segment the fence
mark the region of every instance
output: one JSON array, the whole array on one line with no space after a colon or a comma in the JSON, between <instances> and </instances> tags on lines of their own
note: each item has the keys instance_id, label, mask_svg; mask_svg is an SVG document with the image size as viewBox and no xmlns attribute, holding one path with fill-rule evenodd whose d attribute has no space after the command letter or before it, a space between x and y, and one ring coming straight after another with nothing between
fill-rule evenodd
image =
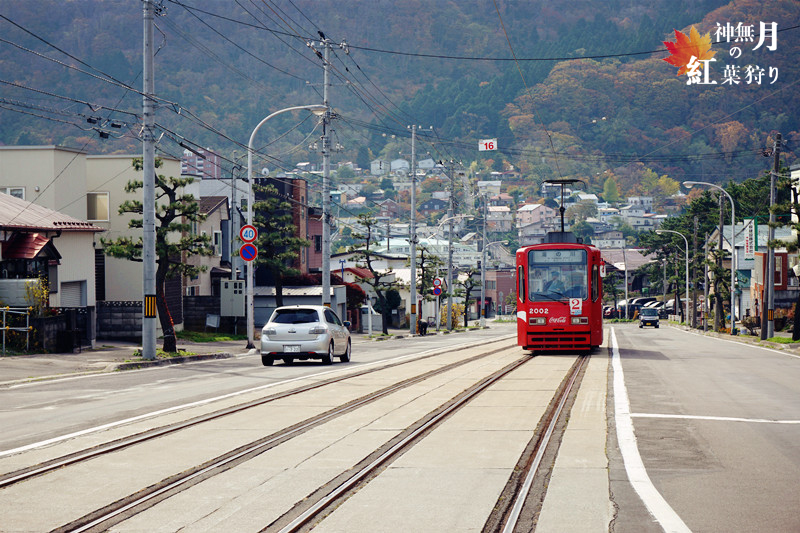
<instances>
[{"instance_id":1,"label":"fence","mask_svg":"<svg viewBox=\"0 0 800 533\"><path fill-rule=\"evenodd\" d=\"M30 350L30 335L33 329L30 323L30 315L32 308L16 308L7 307L0 309L2 312L2 352L4 356L6 353L6 347L7 333L11 331L24 332L26 339L26 351ZM8 314L15 315L25 315L25 326L8 326Z\"/></svg>"}]
</instances>

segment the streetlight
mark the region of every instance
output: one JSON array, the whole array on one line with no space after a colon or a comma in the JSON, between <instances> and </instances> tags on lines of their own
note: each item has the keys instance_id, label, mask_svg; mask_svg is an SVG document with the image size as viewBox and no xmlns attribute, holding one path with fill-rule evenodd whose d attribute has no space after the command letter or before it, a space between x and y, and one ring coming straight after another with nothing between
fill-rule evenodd
<instances>
[{"instance_id":1,"label":"streetlight","mask_svg":"<svg viewBox=\"0 0 800 533\"><path fill-rule=\"evenodd\" d=\"M254 129L248 141L248 171L247 175L248 187L247 218L247 224L253 225L253 204L252 167L253 145L254 138L257 132L267 121L280 114L292 111L301 110L307 110L319 116L328 111L329 107L324 105L312 104L313 105L296 106L282 109L271 114L264 118ZM254 342L254 276L253 261L248 261L246 266L247 272L247 344L246 348L251 349L255 347Z\"/></svg>"},{"instance_id":2,"label":"streetlight","mask_svg":"<svg viewBox=\"0 0 800 533\"><path fill-rule=\"evenodd\" d=\"M683 184L685 187L690 188L694 185L705 185L717 189L727 197L731 204L731 236L730 243L732 250L730 293L731 319L731 335L735 335L736 331L735 324L736 320L735 315L735 290L736 268L736 255L737 257L735 242L735 205L733 200L729 193L720 186L709 182L691 181L684 181Z\"/></svg>"},{"instance_id":3,"label":"streetlight","mask_svg":"<svg viewBox=\"0 0 800 533\"><path fill-rule=\"evenodd\" d=\"M442 219L437 226L434 234L438 234L440 232L442 225L446 222L450 221L451 225L448 237L448 264L447 277L448 305L447 330L453 330L452 297L452 265L453 261L452 242L452 221L459 218L468 219L473 219L473 215L467 215L459 214Z\"/></svg>"},{"instance_id":4,"label":"streetlight","mask_svg":"<svg viewBox=\"0 0 800 533\"><path fill-rule=\"evenodd\" d=\"M671 230L661 229L656 231L657 234L670 233L676 234L682 237L685 242L685 275L686 309L685 320L688 324L689 318L689 251L688 240L682 233ZM626 301L626 311L628 306ZM677 302L676 304L676 310L677 308Z\"/></svg>"},{"instance_id":5,"label":"streetlight","mask_svg":"<svg viewBox=\"0 0 800 533\"><path fill-rule=\"evenodd\" d=\"M486 250L491 246L497 244L508 244L508 240L497 241L491 242L485 245L482 250L481 269L481 291L480 314L480 327L485 327L485 278Z\"/></svg>"}]
</instances>

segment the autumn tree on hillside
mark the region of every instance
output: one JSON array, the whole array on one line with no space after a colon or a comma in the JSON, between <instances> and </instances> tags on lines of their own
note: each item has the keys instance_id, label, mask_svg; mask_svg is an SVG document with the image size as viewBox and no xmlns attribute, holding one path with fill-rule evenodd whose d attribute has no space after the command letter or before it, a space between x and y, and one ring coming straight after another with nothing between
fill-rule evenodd
<instances>
[{"instance_id":1,"label":"autumn tree on hillside","mask_svg":"<svg viewBox=\"0 0 800 533\"><path fill-rule=\"evenodd\" d=\"M165 297L165 280L178 276L196 276L206 268L191 265L181 260L184 255L198 255L209 256L213 254L213 247L209 236L192 234L191 230L194 223L204 220L205 216L199 212L199 206L192 194L182 194L182 188L194 181L193 177L183 177L177 178L156 174L155 182L156 220L156 301L158 316L163 332L163 351L175 353L177 348L173 322ZM138 262L142 262L143 242L141 237L123 236L113 240L101 239L105 254L112 257ZM119 214L131 213L137 215L144 214L141 200L128 200L119 205ZM143 181L135 180L126 184L125 191L129 193L136 193L143 188ZM142 232L143 218L136 218L129 221L129 228ZM139 172L143 169L142 158L137 158L133 160L133 167ZM155 168L161 167L162 161L157 158Z\"/></svg>"}]
</instances>

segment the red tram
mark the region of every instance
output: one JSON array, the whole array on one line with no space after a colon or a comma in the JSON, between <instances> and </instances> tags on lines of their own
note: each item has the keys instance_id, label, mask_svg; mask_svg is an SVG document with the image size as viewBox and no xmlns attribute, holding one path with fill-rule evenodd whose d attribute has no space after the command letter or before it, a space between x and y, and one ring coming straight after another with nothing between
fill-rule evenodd
<instances>
[{"instance_id":1,"label":"red tram","mask_svg":"<svg viewBox=\"0 0 800 533\"><path fill-rule=\"evenodd\" d=\"M574 243L549 243L523 247L516 251L517 279L517 318L518 344L528 351L590 351L601 344L603 340L602 309L602 277L604 273L604 264L599 250L593 246Z\"/></svg>"}]
</instances>

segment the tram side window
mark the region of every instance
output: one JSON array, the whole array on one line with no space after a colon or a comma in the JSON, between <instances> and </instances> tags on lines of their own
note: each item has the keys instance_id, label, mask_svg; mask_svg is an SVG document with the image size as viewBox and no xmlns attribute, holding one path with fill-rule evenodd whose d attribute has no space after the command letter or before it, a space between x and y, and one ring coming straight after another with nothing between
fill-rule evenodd
<instances>
[{"instance_id":1,"label":"tram side window","mask_svg":"<svg viewBox=\"0 0 800 533\"><path fill-rule=\"evenodd\" d=\"M599 269L598 265L592 265L592 287L591 291L592 295L592 300L596 302L599 297L599 285L601 282L599 275Z\"/></svg>"},{"instance_id":2,"label":"tram side window","mask_svg":"<svg viewBox=\"0 0 800 533\"><path fill-rule=\"evenodd\" d=\"M523 267L519 265L517 274L518 280L518 297L523 304L526 299L524 271Z\"/></svg>"}]
</instances>

